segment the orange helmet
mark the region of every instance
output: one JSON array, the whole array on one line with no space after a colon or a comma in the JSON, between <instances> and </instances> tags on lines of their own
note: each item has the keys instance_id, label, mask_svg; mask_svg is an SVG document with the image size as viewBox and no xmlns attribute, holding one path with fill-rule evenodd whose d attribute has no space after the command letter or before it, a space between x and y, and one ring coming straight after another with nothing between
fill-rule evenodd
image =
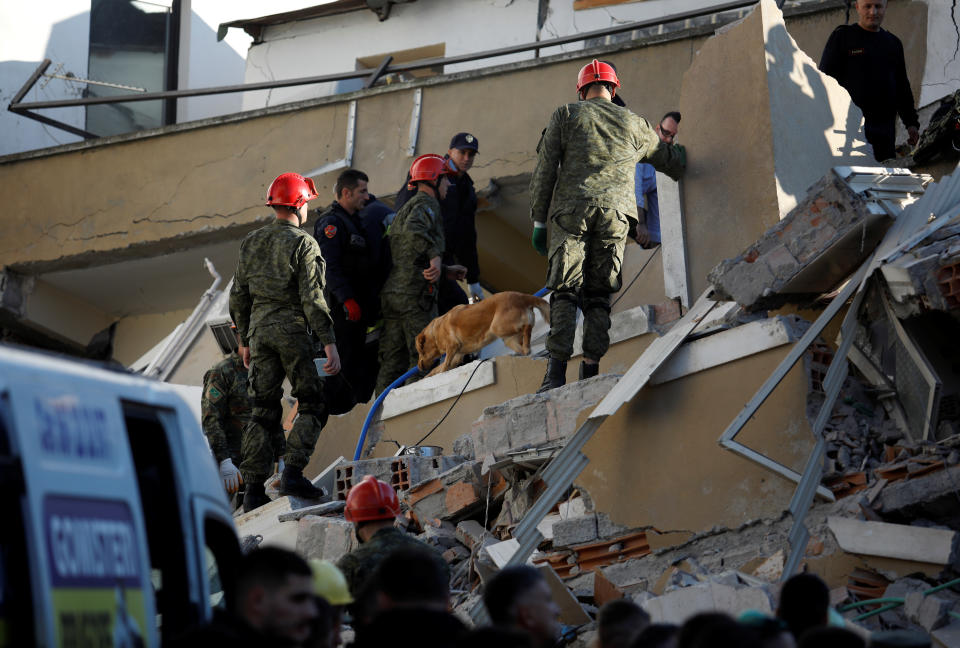
<instances>
[{"instance_id":1,"label":"orange helmet","mask_svg":"<svg viewBox=\"0 0 960 648\"><path fill-rule=\"evenodd\" d=\"M313 181L299 174L290 172L279 175L272 183L268 191L266 206L287 206L298 208L306 202L318 197Z\"/></svg>"},{"instance_id":2,"label":"orange helmet","mask_svg":"<svg viewBox=\"0 0 960 648\"><path fill-rule=\"evenodd\" d=\"M377 479L371 475L367 475L360 483L353 486L347 494L345 510L345 519L350 522L356 522L393 519L400 514L400 504L395 491L390 485Z\"/></svg>"},{"instance_id":3,"label":"orange helmet","mask_svg":"<svg viewBox=\"0 0 960 648\"><path fill-rule=\"evenodd\" d=\"M577 84L577 91L592 83L603 82L612 84L616 87L620 87L620 83L615 70L610 64L594 59L592 62L584 66L579 72Z\"/></svg>"},{"instance_id":4,"label":"orange helmet","mask_svg":"<svg viewBox=\"0 0 960 648\"><path fill-rule=\"evenodd\" d=\"M410 168L410 179L408 183L408 188L415 189L415 183L419 181L425 181L434 182L440 179L441 175L454 175L456 172L444 157L436 154L426 154L420 156L413 161Z\"/></svg>"}]
</instances>

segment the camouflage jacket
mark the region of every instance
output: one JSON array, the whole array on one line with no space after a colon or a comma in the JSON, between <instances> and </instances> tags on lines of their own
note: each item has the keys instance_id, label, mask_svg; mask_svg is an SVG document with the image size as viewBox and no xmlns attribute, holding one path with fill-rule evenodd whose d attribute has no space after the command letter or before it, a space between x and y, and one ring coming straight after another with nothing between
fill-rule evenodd
<instances>
[{"instance_id":1,"label":"camouflage jacket","mask_svg":"<svg viewBox=\"0 0 960 648\"><path fill-rule=\"evenodd\" d=\"M234 352L206 372L203 378L202 411L202 427L214 455L219 463L231 456L228 440L232 437L235 441L234 445L239 446L239 441L251 410L249 398L247 393L248 373L238 353Z\"/></svg>"},{"instance_id":2,"label":"camouflage jacket","mask_svg":"<svg viewBox=\"0 0 960 648\"><path fill-rule=\"evenodd\" d=\"M357 600L370 577L385 557L394 551L409 547L425 548L433 553L449 579L449 567L446 562L433 548L401 530L394 527L389 527L377 531L368 542L364 543L357 549L341 557L336 564L346 578L352 596Z\"/></svg>"},{"instance_id":3,"label":"camouflage jacket","mask_svg":"<svg viewBox=\"0 0 960 648\"><path fill-rule=\"evenodd\" d=\"M685 157L681 147L662 143L656 132L645 119L603 98L592 99L564 105L554 111L537 147L538 159L530 184L531 219L544 223L552 213L576 203L613 209L635 218L637 214L634 190L634 177L637 161L646 162L675 179L679 178L685 166Z\"/></svg>"},{"instance_id":4,"label":"camouflage jacket","mask_svg":"<svg viewBox=\"0 0 960 648\"><path fill-rule=\"evenodd\" d=\"M272 223L248 234L241 244L239 259L230 296L230 312L244 346L249 345L249 338L261 327L277 324L300 323L311 328L323 345L335 342L331 318L323 293L324 262L316 240L309 234L290 222L278 219Z\"/></svg>"},{"instance_id":5,"label":"camouflage jacket","mask_svg":"<svg viewBox=\"0 0 960 648\"><path fill-rule=\"evenodd\" d=\"M413 296L422 295L430 286L422 273L431 258L442 255L445 243L439 202L433 197L421 191L408 201L397 214L388 231L389 241L393 266L380 294L399 294Z\"/></svg>"}]
</instances>

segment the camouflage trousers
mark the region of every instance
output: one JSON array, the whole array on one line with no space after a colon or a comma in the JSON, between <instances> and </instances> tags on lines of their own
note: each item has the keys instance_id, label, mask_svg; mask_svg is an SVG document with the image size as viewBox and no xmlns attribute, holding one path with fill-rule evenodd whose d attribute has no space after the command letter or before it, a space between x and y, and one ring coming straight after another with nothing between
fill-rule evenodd
<instances>
[{"instance_id":1,"label":"camouflage trousers","mask_svg":"<svg viewBox=\"0 0 960 648\"><path fill-rule=\"evenodd\" d=\"M589 205L579 205L551 214L547 285L553 292L551 296L551 328L545 345L552 358L566 362L572 354L577 322L577 307L581 307L584 315L583 334L583 353L585 358L598 361L609 349L610 295L621 288L621 268L629 223L627 215L615 210Z\"/></svg>"},{"instance_id":2,"label":"camouflage trousers","mask_svg":"<svg viewBox=\"0 0 960 648\"><path fill-rule=\"evenodd\" d=\"M249 342L251 355L248 379L248 392L252 400L251 416L244 431L242 445L243 462L240 467L245 483L263 481L270 473L274 456L275 431L280 429L282 386L284 377L289 379L293 395L298 401L298 416L288 437L284 458L285 464L294 468L303 468L308 463L327 417L322 383L313 360L316 355L314 341L302 325L294 324L270 325L254 332Z\"/></svg>"},{"instance_id":3,"label":"camouflage trousers","mask_svg":"<svg viewBox=\"0 0 960 648\"><path fill-rule=\"evenodd\" d=\"M379 395L395 380L418 363L419 356L415 345L416 337L437 315L437 304L435 299L430 302L412 296L394 295L384 295L382 302L383 327L381 333L379 345L379 360L380 366L376 384L376 391ZM423 307L430 305L429 310Z\"/></svg>"}]
</instances>

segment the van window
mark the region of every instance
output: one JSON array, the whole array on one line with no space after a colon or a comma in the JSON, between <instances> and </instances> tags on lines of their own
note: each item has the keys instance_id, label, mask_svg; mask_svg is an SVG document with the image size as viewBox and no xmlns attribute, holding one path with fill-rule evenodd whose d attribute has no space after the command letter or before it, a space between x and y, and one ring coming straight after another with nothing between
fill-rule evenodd
<instances>
[{"instance_id":1,"label":"van window","mask_svg":"<svg viewBox=\"0 0 960 648\"><path fill-rule=\"evenodd\" d=\"M3 513L3 522L0 526L0 648L35 645L33 605L33 595L29 574L29 561L24 559L27 554L23 508L25 504L25 486L19 458L13 456L9 435L11 419L6 395L0 395L0 509Z\"/></svg>"},{"instance_id":2,"label":"van window","mask_svg":"<svg viewBox=\"0 0 960 648\"><path fill-rule=\"evenodd\" d=\"M190 601L183 517L186 513L180 509L177 487L177 474L174 468L166 430L161 420L161 409L126 402L122 404L133 462L136 471L151 563L151 578L155 592L157 619L162 641L167 641L198 621L197 614Z\"/></svg>"},{"instance_id":3,"label":"van window","mask_svg":"<svg viewBox=\"0 0 960 648\"><path fill-rule=\"evenodd\" d=\"M240 556L234 530L217 519L207 518L204 524L205 552L205 564L210 596L209 603L213 615L223 612L233 612L236 587L236 577Z\"/></svg>"}]
</instances>

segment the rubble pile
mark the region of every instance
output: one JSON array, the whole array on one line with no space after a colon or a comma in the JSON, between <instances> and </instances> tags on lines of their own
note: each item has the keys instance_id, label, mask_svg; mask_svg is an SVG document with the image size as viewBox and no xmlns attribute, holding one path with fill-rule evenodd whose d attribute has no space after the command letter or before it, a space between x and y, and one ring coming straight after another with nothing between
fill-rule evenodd
<instances>
[{"instance_id":1,"label":"rubble pile","mask_svg":"<svg viewBox=\"0 0 960 648\"><path fill-rule=\"evenodd\" d=\"M894 170L842 168L816 184L796 209L740 257L721 263L711 275L719 296L737 301L740 313L711 326L727 329L785 315L769 309L811 304L811 296L833 291L878 249L887 245L885 261L863 279L856 320L848 358L837 358L840 340L821 334L802 356L807 376L807 419L813 429L823 402L834 403L823 429L824 451L819 501L800 516L810 535L805 547L792 547L793 514L751 520L736 528L716 527L705 531L656 528L657 520L639 520L627 526L596 506L587 489L574 480L536 526L543 539L529 558L520 554L515 530L532 512L546 486L542 478L590 411L621 381L621 376L605 374L540 394L528 394L485 409L472 428L453 442L454 455L433 457L406 455L335 463L313 481L326 486L329 501L318 505L284 497L235 520L242 536L295 548L308 558L336 559L358 546L351 527L341 515L347 490L364 475L374 475L396 489L404 511L397 523L441 554L450 566L453 606L464 620L482 618L482 585L517 556L542 570L553 584L573 645L589 645L598 608L613 599L630 598L647 610L655 622L680 622L703 610L773 613L791 553L799 551L800 567L818 573L832 588L832 603L851 626L862 631L905 628L926 631L941 645L957 645L960 629L960 384L960 322L954 268L960 255L960 209L945 224L926 217L914 221L916 231L906 230L906 215L897 217L929 180ZM828 369L839 361L844 363L840 381L828 379ZM644 498L639 477L623 491Z\"/></svg>"}]
</instances>

